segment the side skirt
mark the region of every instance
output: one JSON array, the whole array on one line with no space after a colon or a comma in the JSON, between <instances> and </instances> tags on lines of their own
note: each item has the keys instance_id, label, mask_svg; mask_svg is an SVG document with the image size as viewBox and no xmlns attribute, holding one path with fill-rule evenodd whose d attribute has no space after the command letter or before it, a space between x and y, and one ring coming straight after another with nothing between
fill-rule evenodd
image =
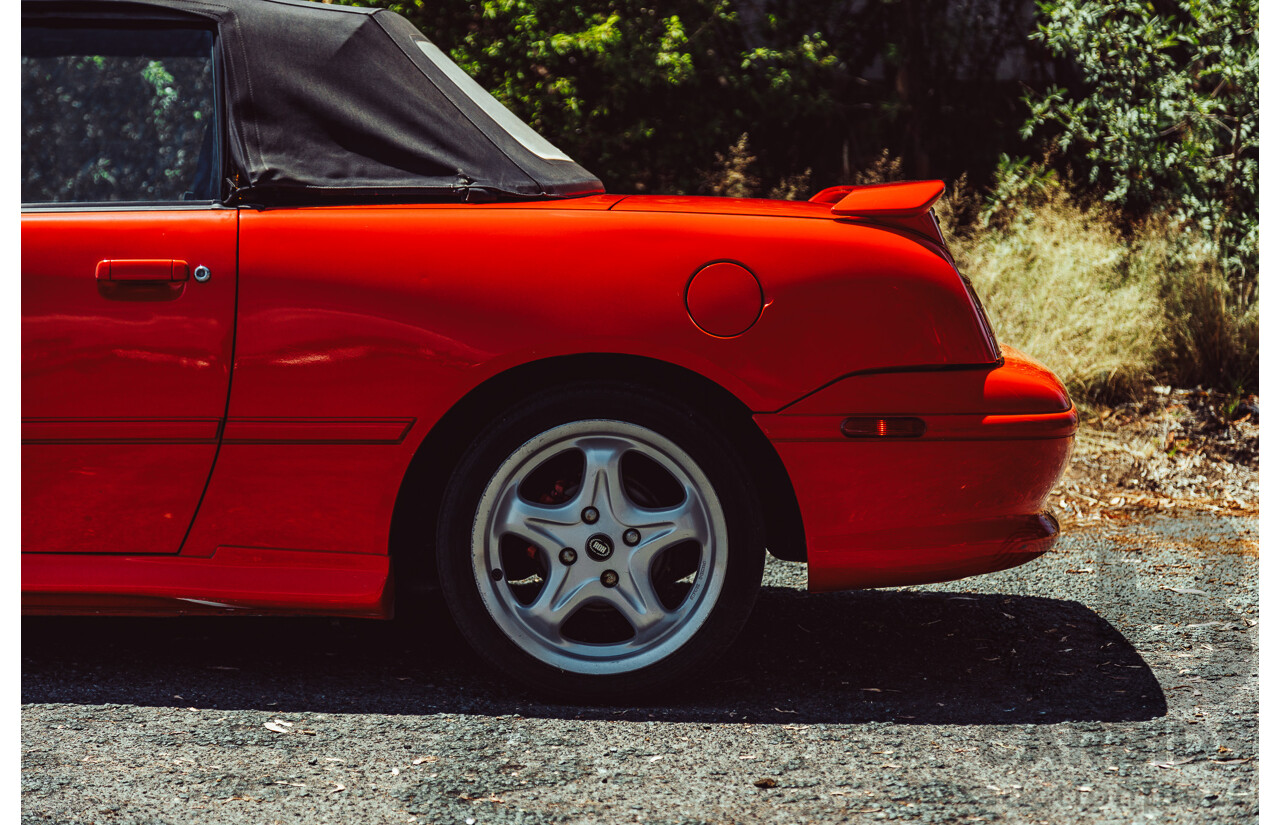
<instances>
[{"instance_id":1,"label":"side skirt","mask_svg":"<svg viewBox=\"0 0 1280 825\"><path fill-rule=\"evenodd\" d=\"M323 615L377 618L392 617L392 586L389 557L380 555L219 546L211 557L24 554L22 561L22 611L26 614L197 615L222 614Z\"/></svg>"}]
</instances>

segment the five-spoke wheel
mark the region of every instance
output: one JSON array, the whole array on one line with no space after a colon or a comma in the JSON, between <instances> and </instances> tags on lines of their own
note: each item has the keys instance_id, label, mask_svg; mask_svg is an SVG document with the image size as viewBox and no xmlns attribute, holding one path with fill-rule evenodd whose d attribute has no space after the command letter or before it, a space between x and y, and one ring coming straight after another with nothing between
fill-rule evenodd
<instances>
[{"instance_id":1,"label":"five-spoke wheel","mask_svg":"<svg viewBox=\"0 0 1280 825\"><path fill-rule=\"evenodd\" d=\"M687 409L630 389L577 387L530 401L480 437L459 466L442 511L437 556L446 595L463 634L496 665L533 685L578 698L617 698L658 686L706 661L728 643L744 621L760 580L763 552L744 474L728 441Z\"/></svg>"}]
</instances>

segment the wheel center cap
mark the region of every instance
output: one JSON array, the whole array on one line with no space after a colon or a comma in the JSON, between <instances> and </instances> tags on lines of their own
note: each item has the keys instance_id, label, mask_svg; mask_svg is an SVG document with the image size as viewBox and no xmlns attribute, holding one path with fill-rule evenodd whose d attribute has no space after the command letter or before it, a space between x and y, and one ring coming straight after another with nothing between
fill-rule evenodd
<instances>
[{"instance_id":1,"label":"wheel center cap","mask_svg":"<svg viewBox=\"0 0 1280 825\"><path fill-rule=\"evenodd\" d=\"M595 534L587 540L585 549L587 554L592 558L598 561L604 561L611 557L614 548L610 539L605 534Z\"/></svg>"}]
</instances>

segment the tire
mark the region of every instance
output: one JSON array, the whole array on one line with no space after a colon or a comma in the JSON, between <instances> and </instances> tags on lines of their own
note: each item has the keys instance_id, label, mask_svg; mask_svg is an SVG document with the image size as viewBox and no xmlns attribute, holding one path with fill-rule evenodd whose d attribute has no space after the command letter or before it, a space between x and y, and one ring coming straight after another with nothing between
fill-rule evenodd
<instances>
[{"instance_id":1,"label":"tire","mask_svg":"<svg viewBox=\"0 0 1280 825\"><path fill-rule=\"evenodd\" d=\"M460 459L446 491L438 521L436 560L444 595L459 630L484 660L525 685L556 699L614 704L685 684L728 647L747 619L761 581L764 561L763 532L747 473L729 439L694 409L626 384L580 384L541 393L510 408L482 432Z\"/></svg>"}]
</instances>

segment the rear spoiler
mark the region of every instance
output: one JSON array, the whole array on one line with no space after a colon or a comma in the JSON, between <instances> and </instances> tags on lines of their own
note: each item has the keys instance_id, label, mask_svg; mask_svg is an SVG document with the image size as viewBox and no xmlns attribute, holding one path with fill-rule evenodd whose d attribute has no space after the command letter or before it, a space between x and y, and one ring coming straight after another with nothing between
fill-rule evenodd
<instances>
[{"instance_id":1,"label":"rear spoiler","mask_svg":"<svg viewBox=\"0 0 1280 825\"><path fill-rule=\"evenodd\" d=\"M942 180L897 182L859 186L833 186L822 190L808 200L814 203L833 204L830 211L836 217L866 219L877 223L888 224L923 234L941 243L942 238L929 211L946 190Z\"/></svg>"},{"instance_id":2,"label":"rear spoiler","mask_svg":"<svg viewBox=\"0 0 1280 825\"><path fill-rule=\"evenodd\" d=\"M832 203L832 213L841 216L883 218L907 218L920 216L927 212L946 190L942 180L897 182L859 186L834 186L823 189L808 200L815 203Z\"/></svg>"}]
</instances>

